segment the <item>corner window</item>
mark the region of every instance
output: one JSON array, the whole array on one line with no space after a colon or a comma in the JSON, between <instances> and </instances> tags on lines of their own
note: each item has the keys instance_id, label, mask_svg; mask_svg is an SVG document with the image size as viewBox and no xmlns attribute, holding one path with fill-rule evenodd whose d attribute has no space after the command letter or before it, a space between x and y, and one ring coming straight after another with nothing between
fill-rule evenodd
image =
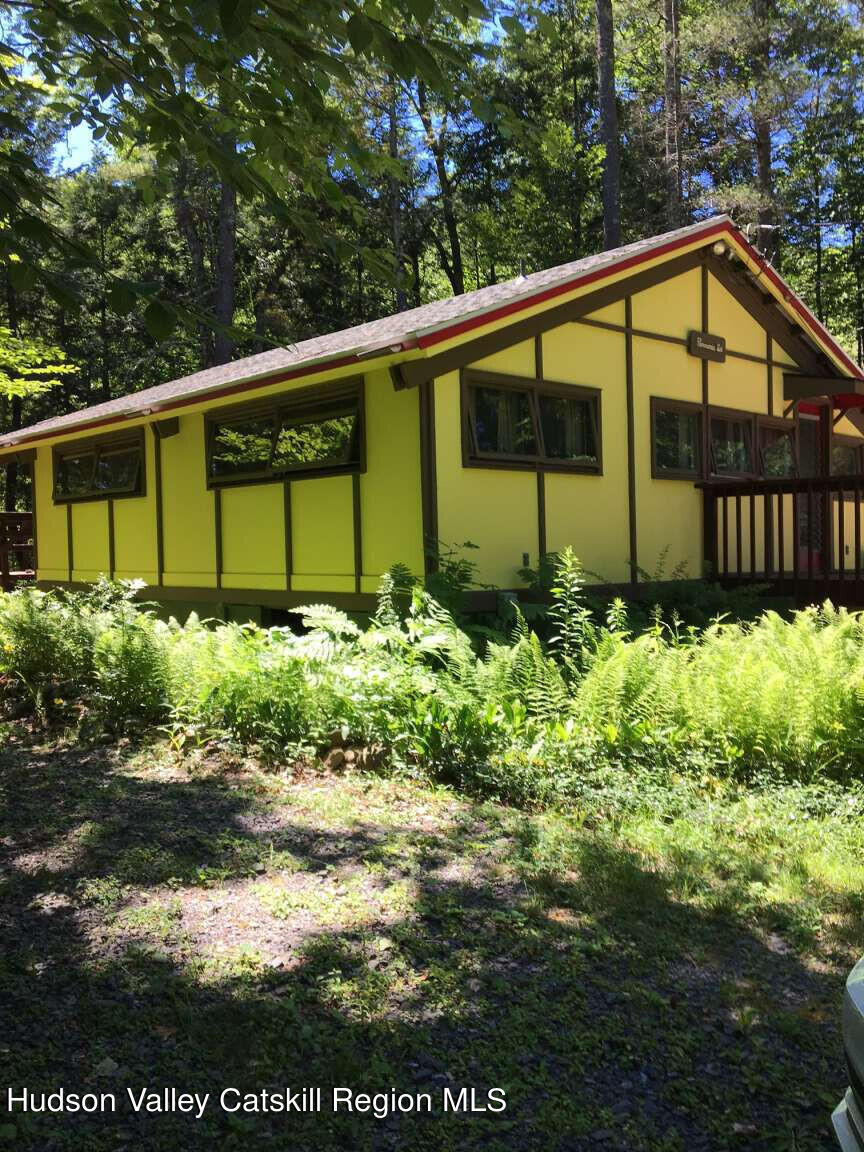
<instances>
[{"instance_id":1,"label":"corner window","mask_svg":"<svg viewBox=\"0 0 864 1152\"><path fill-rule=\"evenodd\" d=\"M54 486L53 497L55 502L68 502L112 497L142 495L144 490L144 445L143 430L124 438L108 437L55 448L53 456L54 470Z\"/></svg>"},{"instance_id":2,"label":"corner window","mask_svg":"<svg viewBox=\"0 0 864 1152\"><path fill-rule=\"evenodd\" d=\"M711 465L712 474L721 475L745 476L754 474L753 418L742 413L720 413L712 412L710 416L710 431Z\"/></svg>"},{"instance_id":3,"label":"corner window","mask_svg":"<svg viewBox=\"0 0 864 1152\"><path fill-rule=\"evenodd\" d=\"M347 386L301 390L267 406L226 411L207 419L207 480L210 485L276 480L287 475L318 475L360 471L363 465L362 422L362 386L357 380Z\"/></svg>"},{"instance_id":4,"label":"corner window","mask_svg":"<svg viewBox=\"0 0 864 1152\"><path fill-rule=\"evenodd\" d=\"M701 454L702 418L701 409L697 406L656 399L652 401L652 452L653 476L660 478L674 478L697 479L701 473Z\"/></svg>"},{"instance_id":5,"label":"corner window","mask_svg":"<svg viewBox=\"0 0 864 1152\"><path fill-rule=\"evenodd\" d=\"M794 436L794 426L784 426L780 424L764 424L760 423L758 428L759 444L759 459L761 476L768 478L785 478L795 476L797 471Z\"/></svg>"},{"instance_id":6,"label":"corner window","mask_svg":"<svg viewBox=\"0 0 864 1152\"><path fill-rule=\"evenodd\" d=\"M857 475L862 474L862 443L852 438L834 436L832 441L831 460L831 474L840 476Z\"/></svg>"},{"instance_id":7,"label":"corner window","mask_svg":"<svg viewBox=\"0 0 864 1152\"><path fill-rule=\"evenodd\" d=\"M503 466L534 469L545 466L552 469L601 472L600 393L594 389L473 371L463 377L464 464L471 466Z\"/></svg>"}]
</instances>

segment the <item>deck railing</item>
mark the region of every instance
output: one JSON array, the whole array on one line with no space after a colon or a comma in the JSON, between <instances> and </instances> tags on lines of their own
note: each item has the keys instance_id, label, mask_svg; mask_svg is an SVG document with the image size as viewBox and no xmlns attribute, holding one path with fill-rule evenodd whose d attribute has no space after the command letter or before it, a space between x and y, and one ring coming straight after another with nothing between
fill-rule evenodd
<instances>
[{"instance_id":1,"label":"deck railing","mask_svg":"<svg viewBox=\"0 0 864 1152\"><path fill-rule=\"evenodd\" d=\"M0 586L7 591L18 580L34 578L35 551L33 529L33 514L29 512L0 512Z\"/></svg>"},{"instance_id":2,"label":"deck railing","mask_svg":"<svg viewBox=\"0 0 864 1152\"><path fill-rule=\"evenodd\" d=\"M808 598L829 595L839 603L864 603L864 523L864 475L811 478L712 480L699 484L704 496L704 558L707 571L723 582L766 582L780 592Z\"/></svg>"}]
</instances>

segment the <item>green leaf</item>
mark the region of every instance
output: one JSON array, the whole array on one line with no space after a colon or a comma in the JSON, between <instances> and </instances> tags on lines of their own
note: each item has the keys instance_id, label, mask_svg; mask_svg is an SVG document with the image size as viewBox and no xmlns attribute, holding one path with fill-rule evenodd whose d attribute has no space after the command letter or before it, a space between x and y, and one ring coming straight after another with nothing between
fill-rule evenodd
<instances>
[{"instance_id":1,"label":"green leaf","mask_svg":"<svg viewBox=\"0 0 864 1152\"><path fill-rule=\"evenodd\" d=\"M435 10L434 0L408 0L407 6L421 25L426 24L431 18Z\"/></svg>"},{"instance_id":2,"label":"green leaf","mask_svg":"<svg viewBox=\"0 0 864 1152\"><path fill-rule=\"evenodd\" d=\"M173 331L176 323L176 316L174 311L158 300L154 300L149 304L144 313L144 320L149 333L155 339L160 342L169 338Z\"/></svg>"},{"instance_id":3,"label":"green leaf","mask_svg":"<svg viewBox=\"0 0 864 1152\"><path fill-rule=\"evenodd\" d=\"M357 55L361 55L372 44L375 34L371 23L362 13L356 12L349 19L347 25L347 34L352 48Z\"/></svg>"},{"instance_id":4,"label":"green leaf","mask_svg":"<svg viewBox=\"0 0 864 1152\"><path fill-rule=\"evenodd\" d=\"M10 282L17 292L25 292L32 286L36 278L36 271L33 265L17 262L10 262L7 266L7 272Z\"/></svg>"},{"instance_id":5,"label":"green leaf","mask_svg":"<svg viewBox=\"0 0 864 1152\"><path fill-rule=\"evenodd\" d=\"M112 284L107 294L108 305L117 315L126 315L134 308L136 301L136 295L127 281L118 281Z\"/></svg>"},{"instance_id":6,"label":"green leaf","mask_svg":"<svg viewBox=\"0 0 864 1152\"><path fill-rule=\"evenodd\" d=\"M243 32L248 25L254 10L254 0L220 0L219 9L220 22L227 35L236 36Z\"/></svg>"},{"instance_id":7,"label":"green leaf","mask_svg":"<svg viewBox=\"0 0 864 1152\"><path fill-rule=\"evenodd\" d=\"M496 111L493 105L486 100L480 97L476 97L471 99L470 103L471 109L476 118L484 123L493 123L496 118Z\"/></svg>"}]
</instances>

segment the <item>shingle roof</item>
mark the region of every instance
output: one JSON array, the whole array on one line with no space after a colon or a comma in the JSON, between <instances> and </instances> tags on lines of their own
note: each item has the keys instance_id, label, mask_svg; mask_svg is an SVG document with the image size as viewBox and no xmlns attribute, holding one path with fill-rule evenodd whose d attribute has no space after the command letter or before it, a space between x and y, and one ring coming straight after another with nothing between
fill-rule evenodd
<instances>
[{"instance_id":1,"label":"shingle roof","mask_svg":"<svg viewBox=\"0 0 864 1152\"><path fill-rule=\"evenodd\" d=\"M698 238L699 234L734 228L728 216L723 215L611 250L463 294L441 300L349 328L243 358L64 415L51 418L0 437L0 448L72 430L82 425L114 422L176 404L177 400L215 395L241 382L266 379L306 367L359 360L379 352L398 351L434 342L449 326L517 305L521 301L528 307L533 298L552 288L574 286L588 274L594 279L606 269L611 274L619 264L633 264L634 260Z\"/></svg>"}]
</instances>

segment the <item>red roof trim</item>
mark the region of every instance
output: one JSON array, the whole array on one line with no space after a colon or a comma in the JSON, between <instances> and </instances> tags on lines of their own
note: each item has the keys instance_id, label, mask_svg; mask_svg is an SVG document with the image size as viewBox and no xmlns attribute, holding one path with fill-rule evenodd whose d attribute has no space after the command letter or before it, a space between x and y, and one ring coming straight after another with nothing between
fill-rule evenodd
<instances>
[{"instance_id":1,"label":"red roof trim","mask_svg":"<svg viewBox=\"0 0 864 1152\"><path fill-rule=\"evenodd\" d=\"M588 272L482 314L466 318L418 338L416 342L402 341L403 348L417 347L426 348L563 295L579 287L593 283L684 247L725 234L738 243L820 342L827 346L856 378L864 380L864 372L841 348L818 320L786 285L775 271L729 221L721 222L632 255L621 261ZM153 414L168 412L212 399L225 397L358 363L359 355L352 354L312 365L301 365L291 370L241 382L230 387L210 389L154 405ZM2 447L14 447L35 440L76 433L141 417L143 412L104 417L61 429L32 433Z\"/></svg>"},{"instance_id":2,"label":"red roof trim","mask_svg":"<svg viewBox=\"0 0 864 1152\"><path fill-rule=\"evenodd\" d=\"M508 316L514 313L558 297L584 285L590 284L619 272L624 271L647 261L710 238L728 229L728 225L721 223L655 247L635 254L619 262L596 269L545 289L533 295L516 300L484 314L468 318L419 338L419 347L427 347Z\"/></svg>"},{"instance_id":3,"label":"red roof trim","mask_svg":"<svg viewBox=\"0 0 864 1152\"><path fill-rule=\"evenodd\" d=\"M482 315L467 318L419 338L420 347L428 347L559 296L580 287L629 269L647 261L716 236L727 235L741 245L760 270L780 292L785 302L790 305L820 342L827 346L856 378L864 379L864 373L834 340L820 322L790 290L774 270L730 222L722 221L705 229L633 255L617 263L596 269L527 297L509 303Z\"/></svg>"},{"instance_id":4,"label":"red roof trim","mask_svg":"<svg viewBox=\"0 0 864 1152\"><path fill-rule=\"evenodd\" d=\"M280 372L238 383L227 388L204 390L200 392L161 403L155 402L149 412L151 416L158 417L177 408L187 407L209 399L226 397L285 382L301 376L306 376L344 366L357 364L357 358L352 355L310 366L302 366L286 372ZM64 435L144 417L148 414L146 408L139 412L126 413L100 418L66 428L32 433L12 443L0 447L15 447L28 441Z\"/></svg>"}]
</instances>

